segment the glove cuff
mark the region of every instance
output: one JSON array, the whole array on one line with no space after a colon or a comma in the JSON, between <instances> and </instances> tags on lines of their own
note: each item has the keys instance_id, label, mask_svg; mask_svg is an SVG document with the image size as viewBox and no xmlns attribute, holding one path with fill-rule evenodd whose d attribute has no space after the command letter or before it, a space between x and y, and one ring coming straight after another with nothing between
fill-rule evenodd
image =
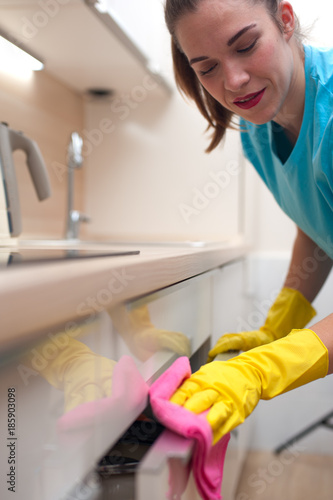
<instances>
[{"instance_id":1,"label":"glove cuff","mask_svg":"<svg viewBox=\"0 0 333 500\"><path fill-rule=\"evenodd\" d=\"M281 291L282 295L288 300L292 303L292 307L297 308L302 308L303 322L302 326L296 326L295 329L302 329L317 313L317 312L310 302L306 298L299 290L293 289L288 287L284 287ZM302 319L299 320L302 321Z\"/></svg>"},{"instance_id":2,"label":"glove cuff","mask_svg":"<svg viewBox=\"0 0 333 500\"><path fill-rule=\"evenodd\" d=\"M276 341L262 348L266 359L269 359L270 371L265 371L263 374L261 399L269 399L318 379L324 377L328 374L329 362L328 350L316 333L309 329L294 329L284 338Z\"/></svg>"},{"instance_id":3,"label":"glove cuff","mask_svg":"<svg viewBox=\"0 0 333 500\"><path fill-rule=\"evenodd\" d=\"M316 314L316 310L312 307L311 303L307 300L301 292L295 289L284 287L280 292L268 313L266 321L262 329L272 332L273 340L276 340L285 336L293 329L303 329Z\"/></svg>"}]
</instances>

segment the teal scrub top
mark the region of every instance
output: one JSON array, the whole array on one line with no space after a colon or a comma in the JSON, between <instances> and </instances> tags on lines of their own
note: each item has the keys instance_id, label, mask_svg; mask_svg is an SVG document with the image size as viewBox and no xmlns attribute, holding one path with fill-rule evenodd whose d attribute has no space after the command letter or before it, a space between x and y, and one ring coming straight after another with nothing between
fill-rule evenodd
<instances>
[{"instance_id":1,"label":"teal scrub top","mask_svg":"<svg viewBox=\"0 0 333 500\"><path fill-rule=\"evenodd\" d=\"M306 82L304 115L298 139L294 147L290 145L281 127L273 121L262 125L256 125L242 119L240 120L242 145L245 155L254 166L284 212L322 249L333 259L333 49L321 49L310 46L304 46L305 56L305 76Z\"/></svg>"}]
</instances>

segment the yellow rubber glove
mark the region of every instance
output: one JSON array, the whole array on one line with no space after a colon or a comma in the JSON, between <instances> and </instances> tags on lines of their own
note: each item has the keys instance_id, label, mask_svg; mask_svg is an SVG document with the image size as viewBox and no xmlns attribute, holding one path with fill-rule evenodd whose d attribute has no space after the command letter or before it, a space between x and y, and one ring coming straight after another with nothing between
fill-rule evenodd
<instances>
[{"instance_id":1,"label":"yellow rubber glove","mask_svg":"<svg viewBox=\"0 0 333 500\"><path fill-rule=\"evenodd\" d=\"M183 333L166 330L158 328L152 324L147 304L128 311L125 306L120 306L108 311L114 325L127 344L134 355L142 361L147 360L155 352L165 349L176 353L181 356L190 356L190 340Z\"/></svg>"},{"instance_id":2,"label":"yellow rubber glove","mask_svg":"<svg viewBox=\"0 0 333 500\"><path fill-rule=\"evenodd\" d=\"M217 355L230 350L242 351L246 351L255 347L266 344L283 337L289 333L292 329L297 329L304 328L312 318L316 315L316 311L303 295L302 293L294 289L284 287L280 292L278 296L268 312L265 324L257 330L238 333L226 334L220 337L215 346L208 352L208 362L213 360Z\"/></svg>"},{"instance_id":3,"label":"yellow rubber glove","mask_svg":"<svg viewBox=\"0 0 333 500\"><path fill-rule=\"evenodd\" d=\"M55 352L55 344L50 341L45 342L28 354L27 358L30 362L31 367L35 370L53 386L60 390L64 391L64 408L66 413L80 404L91 401L103 398L111 395L112 374L116 362L95 353L84 344L69 336L66 336L66 345ZM48 342L53 349L54 355L50 360L41 357L48 347ZM44 363L40 362L36 365L35 359L44 359Z\"/></svg>"},{"instance_id":4,"label":"yellow rubber glove","mask_svg":"<svg viewBox=\"0 0 333 500\"><path fill-rule=\"evenodd\" d=\"M254 409L261 398L266 400L327 375L328 369L328 350L316 334L311 329L304 330L294 330L284 338L242 354L227 361L217 361L204 365L180 386L170 400L196 413L201 413L206 410L210 409L207 417L212 429L215 443L224 435L243 422Z\"/></svg>"}]
</instances>

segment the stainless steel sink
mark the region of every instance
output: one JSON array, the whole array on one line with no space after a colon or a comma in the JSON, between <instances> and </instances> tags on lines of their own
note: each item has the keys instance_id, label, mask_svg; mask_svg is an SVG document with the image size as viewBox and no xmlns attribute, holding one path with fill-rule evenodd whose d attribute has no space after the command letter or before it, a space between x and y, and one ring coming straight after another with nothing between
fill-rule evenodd
<instances>
[{"instance_id":1,"label":"stainless steel sink","mask_svg":"<svg viewBox=\"0 0 333 500\"><path fill-rule=\"evenodd\" d=\"M54 248L67 248L98 247L98 248L107 246L108 248L114 245L108 242L94 241L90 240L70 239L30 239L28 240L18 240L17 243L18 248L37 248L41 247Z\"/></svg>"},{"instance_id":2,"label":"stainless steel sink","mask_svg":"<svg viewBox=\"0 0 333 500\"><path fill-rule=\"evenodd\" d=\"M91 240L69 239L11 239L0 245L0 268L10 265L16 265L21 264L84 258L109 257L116 257L128 255L139 255L145 248L159 249L164 249L209 248L220 247L223 242L219 241L135 241L109 241Z\"/></svg>"},{"instance_id":3,"label":"stainless steel sink","mask_svg":"<svg viewBox=\"0 0 333 500\"><path fill-rule=\"evenodd\" d=\"M0 246L0 268L12 266L36 264L51 262L57 262L67 260L71 260L114 257L114 258L131 255L133 256L140 254L140 250L135 247L118 247L92 242L64 240L25 240L17 244L13 244L10 246Z\"/></svg>"}]
</instances>

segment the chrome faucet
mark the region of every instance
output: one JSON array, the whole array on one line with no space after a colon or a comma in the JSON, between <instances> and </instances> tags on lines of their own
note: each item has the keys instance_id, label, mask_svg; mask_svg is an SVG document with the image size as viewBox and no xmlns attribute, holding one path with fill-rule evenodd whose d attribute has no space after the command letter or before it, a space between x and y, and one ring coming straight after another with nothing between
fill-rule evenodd
<instances>
[{"instance_id":1,"label":"chrome faucet","mask_svg":"<svg viewBox=\"0 0 333 500\"><path fill-rule=\"evenodd\" d=\"M78 132L72 132L67 152L68 182L67 214L66 239L79 239L80 222L89 222L90 218L77 210L73 210L74 194L74 175L75 169L81 168L83 161L82 153L83 141Z\"/></svg>"},{"instance_id":2,"label":"chrome faucet","mask_svg":"<svg viewBox=\"0 0 333 500\"><path fill-rule=\"evenodd\" d=\"M19 236L22 230L19 196L13 158L13 152L18 149L25 151L27 158L27 164L39 200L43 200L51 196L51 191L49 178L45 164L40 151L36 143L32 140L26 137L23 133L12 130L7 123L3 122L0 125L0 240L8 237Z\"/></svg>"}]
</instances>

